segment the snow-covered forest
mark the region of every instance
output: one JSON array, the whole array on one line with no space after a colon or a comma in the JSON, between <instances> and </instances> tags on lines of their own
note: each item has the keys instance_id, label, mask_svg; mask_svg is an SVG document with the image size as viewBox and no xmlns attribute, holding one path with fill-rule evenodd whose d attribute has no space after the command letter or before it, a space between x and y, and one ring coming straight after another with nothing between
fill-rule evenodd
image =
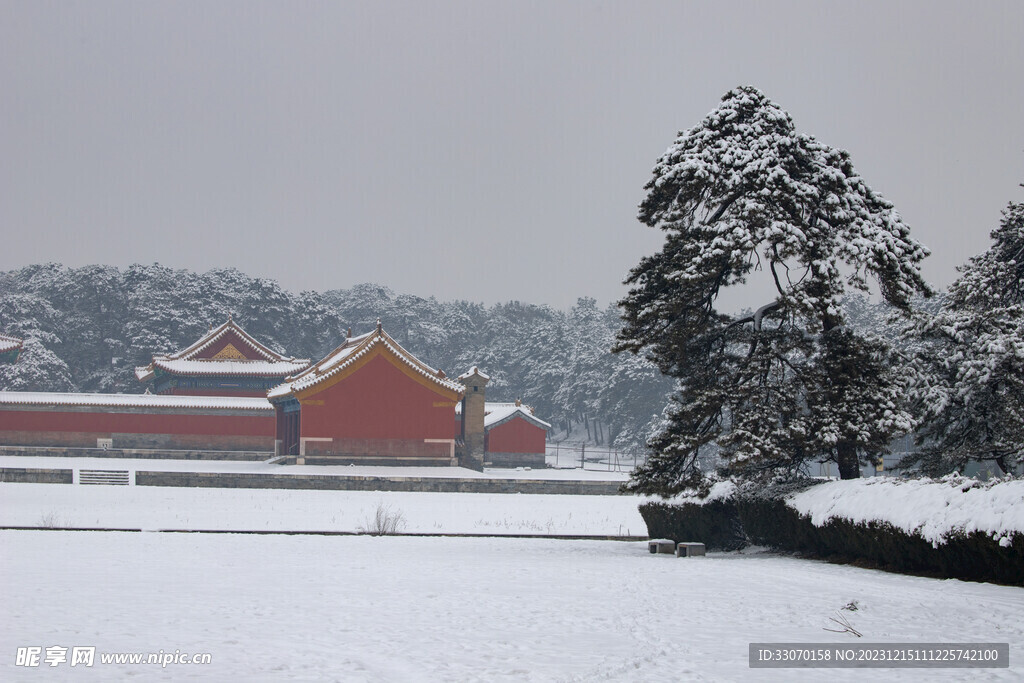
<instances>
[{"instance_id":1,"label":"snow-covered forest","mask_svg":"<svg viewBox=\"0 0 1024 683\"><path fill-rule=\"evenodd\" d=\"M149 363L151 353L179 351L231 315L251 334L281 353L318 360L340 343L350 327L354 334L369 330L379 316L388 332L424 361L452 375L479 364L491 377L489 400L524 400L554 427L550 440L581 440L607 447L627 448L640 446L658 424L674 383L641 357L609 352L621 323L614 305L602 310L593 299L581 299L568 311L514 301L490 306L464 301L445 301L395 293L380 285L362 284L345 290L289 292L273 280L254 278L232 268L199 273L153 265L134 265L125 269L95 265L76 269L47 263L0 274L0 331L25 339L24 349L16 365L0 366L0 390L135 393L145 390L135 378L133 367Z\"/></svg>"}]
</instances>

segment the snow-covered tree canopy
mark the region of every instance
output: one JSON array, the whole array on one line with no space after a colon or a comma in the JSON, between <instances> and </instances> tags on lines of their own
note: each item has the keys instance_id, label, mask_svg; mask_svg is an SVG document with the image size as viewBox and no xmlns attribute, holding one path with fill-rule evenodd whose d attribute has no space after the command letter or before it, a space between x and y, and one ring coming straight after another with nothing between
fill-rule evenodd
<instances>
[{"instance_id":1,"label":"snow-covered tree canopy","mask_svg":"<svg viewBox=\"0 0 1024 683\"><path fill-rule=\"evenodd\" d=\"M844 280L858 289L867 289L868 275L874 275L887 302L906 310L913 295L928 289L920 273L920 263L929 252L910 237L908 228L891 203L870 189L854 169L847 152L825 146L810 135L797 133L790 116L754 87L741 87L727 93L719 106L697 126L681 133L659 160L646 187L648 194L640 206L639 219L648 225L685 238L687 252L666 276L667 282L700 283L707 297L701 303L709 308L722 287L742 282L756 268L770 268L779 294L789 306L812 316L838 317L839 302L846 290L839 268L841 262L853 270ZM644 275L642 265L630 276L630 282L641 284Z\"/></svg>"},{"instance_id":2,"label":"snow-covered tree canopy","mask_svg":"<svg viewBox=\"0 0 1024 683\"><path fill-rule=\"evenodd\" d=\"M962 276L952 284L940 310L933 316L924 311L908 329L908 338L916 346L913 394L923 422L917 436L921 449L904 464L918 464L929 474L942 474L961 469L970 461L993 460L1006 472L1024 461L1024 203L1010 203L998 228L991 233L993 243L988 251L969 260L960 270Z\"/></svg>"},{"instance_id":3,"label":"snow-covered tree canopy","mask_svg":"<svg viewBox=\"0 0 1024 683\"><path fill-rule=\"evenodd\" d=\"M856 477L857 452L878 451L880 438L910 426L909 417L896 408L897 389L887 371L887 348L843 329L842 297L875 281L885 300L906 311L914 294L930 294L919 268L928 251L910 237L909 229L891 204L872 190L855 171L848 155L796 131L790 116L753 86L728 91L721 104L698 125L681 133L656 164L638 215L641 222L667 233L663 250L642 260L625 282L633 287L621 303L625 323L615 350L646 353L666 374L681 379L683 390L669 428L651 444L655 452L649 471L638 474L639 489L670 490L682 485L682 478L695 476L696 450L718 438L727 455L748 465L793 466L804 457L837 457L846 473ZM723 288L741 284L756 270L769 271L773 285L763 305L747 316L732 317L716 311L715 302Z\"/></svg>"}]
</instances>

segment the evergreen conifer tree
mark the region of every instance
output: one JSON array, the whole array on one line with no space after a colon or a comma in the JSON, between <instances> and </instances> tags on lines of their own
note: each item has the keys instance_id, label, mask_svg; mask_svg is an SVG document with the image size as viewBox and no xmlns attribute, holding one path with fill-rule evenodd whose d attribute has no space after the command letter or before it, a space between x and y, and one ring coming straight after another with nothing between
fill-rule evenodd
<instances>
[{"instance_id":1,"label":"evergreen conifer tree","mask_svg":"<svg viewBox=\"0 0 1024 683\"><path fill-rule=\"evenodd\" d=\"M971 461L993 461L1006 473L1016 468L1024 459L1024 203L1009 203L999 227L991 233L992 247L960 268L961 277L951 285L937 313L930 315L924 311L908 330L911 343L916 342L915 364L916 373L912 392L922 425L916 436L920 450L901 461L903 466L919 466L927 474L938 475L962 469Z\"/></svg>"},{"instance_id":2,"label":"evergreen conifer tree","mask_svg":"<svg viewBox=\"0 0 1024 683\"><path fill-rule=\"evenodd\" d=\"M754 87L740 87L725 94L720 105L697 126L681 133L656 164L639 211L639 221L666 232L663 250L640 261L625 281L632 288L621 304L625 323L614 350L647 354L665 374L679 379L681 388L668 415L668 426L649 443L652 453L646 465L635 472L631 485L636 491L669 494L699 480L698 452L716 442L733 472L797 471L810 459L837 461L842 478L858 477L860 464L879 457L892 435L912 428L910 416L898 406L900 384L890 367L888 345L850 330L840 302L850 289L867 291L869 279L874 279L888 303L905 312L913 295L930 292L919 271L928 251L914 240L893 205L872 190L855 171L848 154L797 132L789 115ZM715 309L722 289L741 284L755 271L769 272L773 284L764 304L748 315L730 315Z\"/></svg>"}]
</instances>

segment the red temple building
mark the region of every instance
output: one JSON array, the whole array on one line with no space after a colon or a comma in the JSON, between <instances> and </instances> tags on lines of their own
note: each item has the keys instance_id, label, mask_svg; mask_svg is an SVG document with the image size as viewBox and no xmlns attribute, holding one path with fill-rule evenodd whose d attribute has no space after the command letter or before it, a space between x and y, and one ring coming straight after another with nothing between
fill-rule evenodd
<instances>
[{"instance_id":1,"label":"red temple building","mask_svg":"<svg viewBox=\"0 0 1024 683\"><path fill-rule=\"evenodd\" d=\"M211 451L254 451L285 456L283 463L316 464L461 465L481 470L484 465L543 467L547 425L520 403L485 403L485 388L490 378L475 367L454 381L414 357L378 325L372 332L349 338L316 364L282 356L265 347L230 320L175 355L154 355L151 365L135 369L140 381L152 382L157 394L86 394L31 392L0 392L0 445L58 450L75 448L144 449L161 452L146 457L182 457L181 451L193 451L188 457L226 458Z\"/></svg>"},{"instance_id":2,"label":"red temple building","mask_svg":"<svg viewBox=\"0 0 1024 683\"><path fill-rule=\"evenodd\" d=\"M5 335L0 334L0 363L15 363L22 349L23 343L21 339Z\"/></svg>"},{"instance_id":3,"label":"red temple building","mask_svg":"<svg viewBox=\"0 0 1024 683\"><path fill-rule=\"evenodd\" d=\"M284 381L286 377L301 371L310 365L310 360L286 357L273 351L255 339L230 318L227 322L214 329L187 348L172 354L153 355L150 365L136 368L136 376L142 383L151 383L153 393L202 396L242 396L265 397L268 390Z\"/></svg>"},{"instance_id":4,"label":"red temple building","mask_svg":"<svg viewBox=\"0 0 1024 683\"><path fill-rule=\"evenodd\" d=\"M267 396L277 412L277 453L296 457L296 462L302 464L332 464L365 463L452 465L456 463L456 435L453 423L456 406L463 396L464 387L415 358L384 331L378 321L377 329L367 334L349 338L322 360L270 391Z\"/></svg>"}]
</instances>

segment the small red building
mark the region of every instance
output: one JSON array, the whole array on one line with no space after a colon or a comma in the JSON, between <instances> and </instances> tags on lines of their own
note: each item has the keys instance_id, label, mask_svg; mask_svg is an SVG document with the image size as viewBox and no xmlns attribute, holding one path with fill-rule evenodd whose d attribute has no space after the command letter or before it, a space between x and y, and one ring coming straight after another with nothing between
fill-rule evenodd
<instances>
[{"instance_id":1,"label":"small red building","mask_svg":"<svg viewBox=\"0 0 1024 683\"><path fill-rule=\"evenodd\" d=\"M513 403L495 402L486 402L484 410L484 459L486 463L499 467L516 467L523 466L545 468L546 438L550 424L536 417L532 408L517 401ZM461 409L456 419L461 420Z\"/></svg>"},{"instance_id":2,"label":"small red building","mask_svg":"<svg viewBox=\"0 0 1024 683\"><path fill-rule=\"evenodd\" d=\"M265 397L268 390L284 381L287 376L297 373L309 366L310 360L286 357L268 348L243 330L233 319L229 320L185 349L173 354L153 355L150 365L136 368L136 376L142 383L152 383L152 392L158 394L209 396L240 396Z\"/></svg>"},{"instance_id":3,"label":"small red building","mask_svg":"<svg viewBox=\"0 0 1024 683\"><path fill-rule=\"evenodd\" d=\"M296 456L296 462L306 464L414 464L451 465L456 464L454 418L455 406L463 396L463 386L446 378L445 374L422 363L399 345L379 324L368 334L349 338L325 358L269 392L267 396L275 408L277 421L277 450L279 454Z\"/></svg>"}]
</instances>

